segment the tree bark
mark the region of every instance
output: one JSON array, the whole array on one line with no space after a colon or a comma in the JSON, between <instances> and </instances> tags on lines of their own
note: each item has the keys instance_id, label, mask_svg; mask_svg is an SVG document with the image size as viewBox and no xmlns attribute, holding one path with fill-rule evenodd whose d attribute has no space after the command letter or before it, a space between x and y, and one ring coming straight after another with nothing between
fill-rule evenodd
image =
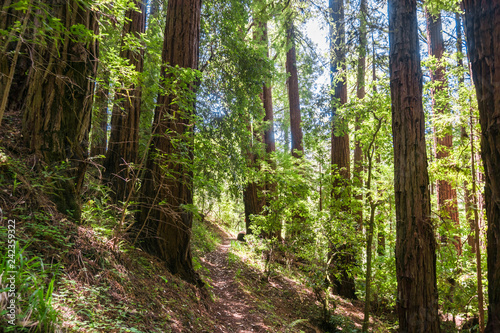
<instances>
[{"instance_id":1,"label":"tree bark","mask_svg":"<svg viewBox=\"0 0 500 333\"><path fill-rule=\"evenodd\" d=\"M107 146L107 139L108 113L108 106L109 90L107 86L109 83L105 81L104 86L99 85L96 90L95 104L98 109L98 119L93 120L93 123L91 133L91 141L90 156L106 155Z\"/></svg>"},{"instance_id":2,"label":"tree bark","mask_svg":"<svg viewBox=\"0 0 500 333\"><path fill-rule=\"evenodd\" d=\"M114 98L118 100L113 108L111 120L111 130L107 153L104 165L106 169L105 176L108 180L113 193L113 197L116 202L123 201L127 198L134 185L132 181L133 177L131 164L137 163L139 140L139 128L141 101L141 90L139 82L133 82L131 86L117 91ZM128 35L139 39L141 34L145 32L146 12L146 7L142 0L135 1L135 8L127 10L125 14L125 22L122 35L124 40ZM143 69L143 49L137 50L131 50L123 40L120 52L120 57L127 60L128 64L134 66L134 70L138 73L141 73Z\"/></svg>"},{"instance_id":3,"label":"tree bark","mask_svg":"<svg viewBox=\"0 0 500 333\"><path fill-rule=\"evenodd\" d=\"M263 192L264 187L260 181L259 182L252 180L247 183L243 192L243 196L245 217L246 234L253 234L251 219L252 215L258 215L262 214L263 208L266 203L265 196ZM253 143L253 139L262 142L262 133L255 133L253 127L249 118L248 120L248 128L251 135L249 146L246 148L247 166L251 169L255 169L256 172L260 172L258 163L258 159L262 158L262 154L258 154L255 150L256 148Z\"/></svg>"},{"instance_id":4,"label":"tree bark","mask_svg":"<svg viewBox=\"0 0 500 333\"><path fill-rule=\"evenodd\" d=\"M32 19L30 2L28 3L29 7L26 12L18 11L11 6L12 0L2 0L0 3L0 29L9 33L5 35L0 36L0 125L5 111L19 111L22 109L28 87L28 73L30 68L31 62L27 54L27 45L24 41L27 35L32 33L28 27L28 22ZM16 26L15 21L21 22L20 28Z\"/></svg>"},{"instance_id":5,"label":"tree bark","mask_svg":"<svg viewBox=\"0 0 500 333\"><path fill-rule=\"evenodd\" d=\"M265 113L264 120L265 124L264 135L264 141L266 153L265 156L266 161L271 167L275 167L271 159L271 155L276 149L275 145L274 126L274 121L271 80L268 77L264 82L261 97ZM276 188L276 184L272 179L272 175L267 175L265 182L265 204L269 207L272 202ZM262 30L261 41L264 45L265 53L265 58L269 59L268 34L267 21L260 21L259 25ZM281 225L275 225L270 233L265 236L281 239Z\"/></svg>"},{"instance_id":6,"label":"tree bark","mask_svg":"<svg viewBox=\"0 0 500 333\"><path fill-rule=\"evenodd\" d=\"M334 91L332 98L332 117L333 123L331 141L331 157L333 184L332 194L334 203L332 209L332 214L341 211L346 212L350 211L350 155L349 138L347 122L337 112L338 107L347 102L347 87L345 81L345 29L343 0L330 0L329 4L330 16L330 64L331 84ZM331 244L330 250L333 255L332 263L335 271L339 272L340 278L331 277L334 292L341 296L349 298L356 299L354 279L350 271L355 262L352 244Z\"/></svg>"},{"instance_id":7,"label":"tree bark","mask_svg":"<svg viewBox=\"0 0 500 333\"><path fill-rule=\"evenodd\" d=\"M303 136L301 124L300 98L299 93L298 74L296 60L295 35L295 29L292 17L289 17L287 23L287 47L289 48L286 54L286 71L288 76L287 81L289 105L290 124L291 136L291 155L298 159L301 159L304 153L303 142ZM290 232L287 233L287 237L291 239L296 239L304 226L304 219L299 208L293 214L291 223L289 225ZM302 199L299 193L292 193L298 200Z\"/></svg>"},{"instance_id":8,"label":"tree bark","mask_svg":"<svg viewBox=\"0 0 500 333\"><path fill-rule=\"evenodd\" d=\"M427 34L429 55L433 56L440 62L435 70L431 70L431 80L436 86L431 90L433 110L436 116L445 114L449 108L449 104L443 104L439 95L446 94L447 84L445 76L445 68L441 63L444 51L444 44L442 32L441 14L434 16L426 9ZM436 190L439 211L444 220L448 220L458 227L459 223L456 189L447 181L441 179L437 181ZM441 134L435 126L434 136L436 151L436 158L438 161L449 157L449 153L452 148L452 129L449 123ZM459 255L461 252L461 241L459 236L455 236L455 246ZM441 240L447 241L445 236ZM448 100L448 95L445 99Z\"/></svg>"},{"instance_id":9,"label":"tree bark","mask_svg":"<svg viewBox=\"0 0 500 333\"><path fill-rule=\"evenodd\" d=\"M489 299L488 314L488 321L485 332L500 332L500 180L500 59L500 1L464 0L464 4L467 33L467 42L469 58L471 64L474 84L475 84L480 117L481 133L481 153L484 165L486 214L488 223L487 236L488 295Z\"/></svg>"},{"instance_id":10,"label":"tree bark","mask_svg":"<svg viewBox=\"0 0 500 333\"><path fill-rule=\"evenodd\" d=\"M187 82L183 81L175 90L175 95L170 88L166 93L159 93L154 119L153 137L146 161L146 171L142 180L141 193L141 209L138 215L138 222L136 237L147 251L165 260L167 268L174 274L178 274L188 282L200 284L199 278L193 269L190 243L193 214L184 206L193 204L192 186L193 182L193 123L195 82ZM179 78L178 70L197 69L200 25L201 0L170 0L168 4L162 56L162 63L168 64L162 67L162 78L166 81L172 81ZM172 68L178 66L177 70Z\"/></svg>"},{"instance_id":11,"label":"tree bark","mask_svg":"<svg viewBox=\"0 0 500 333\"><path fill-rule=\"evenodd\" d=\"M425 138L425 125L422 101L422 78L418 40L417 17L417 0L390 0L388 5L389 11L390 75L390 83L392 106L392 124L394 148L394 172L396 219L396 270L398 286L397 305L400 332L439 332L438 297L436 278L436 244L431 217L429 183Z\"/></svg>"},{"instance_id":12,"label":"tree bark","mask_svg":"<svg viewBox=\"0 0 500 333\"><path fill-rule=\"evenodd\" d=\"M38 35L33 43L34 67L30 72L28 80L29 84L25 102L23 121L23 134L27 144L31 151L42 158L46 163L52 165L69 160L69 167L64 170L58 183L58 190L53 199L61 212L71 212L74 218L80 219L80 203L79 194L85 173L93 94L98 52L96 40L72 32L72 27L79 24L94 33L98 31L96 13L81 2L76 0L64 2L52 0L44 2L44 10L40 10L33 24L41 28L48 16L59 19L65 30L46 31L47 35Z\"/></svg>"},{"instance_id":13,"label":"tree bark","mask_svg":"<svg viewBox=\"0 0 500 333\"><path fill-rule=\"evenodd\" d=\"M289 48L286 55L286 71L288 75L287 83L290 113L291 141L291 147L292 155L296 157L301 157L304 151L303 146L303 137L301 125L301 117L299 93L298 76L296 61L295 37L294 26L292 19L289 19L287 30L287 43Z\"/></svg>"}]
</instances>

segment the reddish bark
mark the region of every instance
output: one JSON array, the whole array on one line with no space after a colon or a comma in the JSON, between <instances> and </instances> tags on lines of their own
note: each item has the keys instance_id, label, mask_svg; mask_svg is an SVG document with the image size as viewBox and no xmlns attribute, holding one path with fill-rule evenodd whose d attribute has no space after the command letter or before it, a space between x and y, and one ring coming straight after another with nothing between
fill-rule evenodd
<instances>
[{"instance_id":1,"label":"reddish bark","mask_svg":"<svg viewBox=\"0 0 500 333\"><path fill-rule=\"evenodd\" d=\"M174 274L178 274L187 281L193 283L201 283L193 268L190 245L193 214L183 206L193 204L192 186L193 182L192 165L193 157L192 136L194 104L193 85L190 90L178 86L176 95L159 93L158 105L155 111L152 143L147 157L146 170L141 187L141 210L138 215L137 237L145 249L165 260L167 268ZM201 0L170 0L168 4L162 56L162 62L172 66L196 69L198 65L198 53L200 26ZM174 75L164 65L161 76L166 80L171 79ZM182 98L183 103L174 103Z\"/></svg>"},{"instance_id":2,"label":"reddish bark","mask_svg":"<svg viewBox=\"0 0 500 333\"><path fill-rule=\"evenodd\" d=\"M481 133L481 153L484 165L485 187L484 193L486 206L486 213L488 224L487 235L488 295L489 299L488 312L488 321L485 332L500 332L500 180L500 59L500 1L496 0L491 1L479 0L464 0L468 52L477 96L480 117Z\"/></svg>"},{"instance_id":3,"label":"reddish bark","mask_svg":"<svg viewBox=\"0 0 500 333\"><path fill-rule=\"evenodd\" d=\"M330 61L331 79L331 83L334 88L334 94L332 97L332 114L333 124L331 140L331 158L333 182L333 191L332 195L335 202L341 202L341 204L334 203L335 210L349 212L351 195L350 186L350 158L349 135L347 131L347 122L337 112L338 107L347 102L347 87L345 82L346 78L342 73L345 72L346 67L345 62L345 34L344 11L343 0L330 0L329 5L331 25L330 28L330 47L331 57ZM333 282L333 288L334 292L344 297L356 299L354 279L350 271L355 262L352 244L339 245L335 244L331 244L330 250L333 255L332 264L336 267L332 270L340 272L340 279L333 276L329 279Z\"/></svg>"},{"instance_id":4,"label":"reddish bark","mask_svg":"<svg viewBox=\"0 0 500 333\"><path fill-rule=\"evenodd\" d=\"M390 0L388 5L389 9L390 75L390 82L392 106L392 125L394 146L396 227L396 270L398 286L397 303L397 310L399 317L399 331L404 332L439 332L438 297L436 278L436 244L431 217L429 183L425 138L425 125L422 101L422 78L418 40L417 17L417 0Z\"/></svg>"},{"instance_id":5,"label":"reddish bark","mask_svg":"<svg viewBox=\"0 0 500 333\"><path fill-rule=\"evenodd\" d=\"M444 220L450 220L454 225L459 226L456 189L446 180L437 180L436 192L438 204L438 208ZM433 56L440 62L443 60L444 44L442 33L441 15L432 16L426 9L426 15L429 55ZM436 95L445 93L447 86L445 75L445 68L440 63L436 69L431 71L431 81L435 83L435 88L431 89L433 111L438 115L446 114L449 108L448 104L437 103ZM438 132L435 126L434 136L437 160L445 159L449 157L449 153L452 148L452 130L451 125L447 125L443 132ZM459 254L461 251L461 245L460 236L455 236L455 245ZM442 241L447 241L444 236Z\"/></svg>"},{"instance_id":6,"label":"reddish bark","mask_svg":"<svg viewBox=\"0 0 500 333\"><path fill-rule=\"evenodd\" d=\"M108 116L107 112L108 108L108 104L109 88L102 86L98 86L96 93L95 102L99 111L98 115L98 119L93 119L93 125L91 133L91 143L90 156L106 155L107 146L107 136Z\"/></svg>"},{"instance_id":7,"label":"reddish bark","mask_svg":"<svg viewBox=\"0 0 500 333\"><path fill-rule=\"evenodd\" d=\"M125 201L133 187L133 176L131 164L136 163L138 158L139 134L139 128L141 101L141 88L133 83L130 88L117 91L115 98L121 101L114 106L111 119L111 130L107 153L104 165L106 169L105 176L110 181L115 201ZM125 16L126 20L123 29L123 37L131 35L139 39L141 34L145 32L146 12L146 7L144 2L140 1L135 1L136 8L127 10ZM140 73L143 69L143 50L131 50L122 41L120 56L128 61L129 65L134 66L134 70Z\"/></svg>"},{"instance_id":8,"label":"reddish bark","mask_svg":"<svg viewBox=\"0 0 500 333\"><path fill-rule=\"evenodd\" d=\"M287 81L289 102L290 114L291 142L291 148L292 154L296 157L302 156L303 152L304 152L302 139L303 137L301 125L300 100L299 95L298 74L296 64L296 53L294 37L295 34L293 22L291 20L287 23L289 24L287 31L287 40L289 49L286 55L286 71L288 75Z\"/></svg>"},{"instance_id":9,"label":"reddish bark","mask_svg":"<svg viewBox=\"0 0 500 333\"><path fill-rule=\"evenodd\" d=\"M65 213L70 212L76 219L80 219L80 189L85 175L93 93L98 51L96 42L87 40L72 32L72 26L81 25L96 34L98 30L96 13L79 1L69 1L62 3L57 0L45 1L43 15L37 16L33 24L37 27L45 23L41 22L49 17L59 19L65 31L46 31L48 35L38 35L33 42L34 67L30 70L28 78L28 90L24 102L23 135L30 150L42 158L48 164L53 165L70 160L70 168L62 171L61 179L58 183L58 190L53 198L59 210Z\"/></svg>"}]
</instances>

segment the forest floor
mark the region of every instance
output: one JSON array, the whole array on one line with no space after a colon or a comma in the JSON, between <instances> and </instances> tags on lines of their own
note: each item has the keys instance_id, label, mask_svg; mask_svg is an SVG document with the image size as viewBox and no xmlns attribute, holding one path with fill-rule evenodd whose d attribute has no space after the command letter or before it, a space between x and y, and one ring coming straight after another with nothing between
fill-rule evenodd
<instances>
[{"instance_id":1,"label":"forest floor","mask_svg":"<svg viewBox=\"0 0 500 333\"><path fill-rule=\"evenodd\" d=\"M238 332L242 333L251 332L330 332L343 331L354 332L361 329L363 314L363 302L346 300L335 296L331 299L336 303L336 324L327 328L321 321L321 305L316 299L311 289L305 286L291 277L276 272L267 276L247 251L248 244L236 241L236 239L213 225L222 240L217 249L205 255L201 260L204 269L202 274L214 296L214 302L211 308L216 324L215 331L223 333ZM378 327L373 331L384 331L380 321L371 321Z\"/></svg>"}]
</instances>

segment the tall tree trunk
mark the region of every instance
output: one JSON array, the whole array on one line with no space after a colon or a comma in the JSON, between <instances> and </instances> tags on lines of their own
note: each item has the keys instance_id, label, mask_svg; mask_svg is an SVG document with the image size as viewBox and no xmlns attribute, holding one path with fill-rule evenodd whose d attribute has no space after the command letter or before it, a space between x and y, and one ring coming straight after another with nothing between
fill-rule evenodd
<instances>
[{"instance_id":1,"label":"tall tree trunk","mask_svg":"<svg viewBox=\"0 0 500 333\"><path fill-rule=\"evenodd\" d=\"M33 63L36 67L30 71L29 86L25 102L23 121L23 134L29 149L43 159L46 163L51 165L69 160L70 164L58 184L58 190L53 199L61 212L71 212L76 219L80 219L80 205L79 194L85 172L94 85L93 79L96 73L97 43L72 32L72 27L80 25L97 34L96 12L92 10L83 2L74 0L65 2L52 0L45 1L34 23L35 26L42 26L49 17L59 19L64 31L45 31L49 36L38 35L33 43L34 55Z\"/></svg>"},{"instance_id":2,"label":"tall tree trunk","mask_svg":"<svg viewBox=\"0 0 500 333\"><path fill-rule=\"evenodd\" d=\"M180 274L182 278L191 283L201 283L193 268L190 244L193 213L185 206L193 203L192 187L193 183L193 123L195 82L182 82L176 89L176 93L159 94L154 119L153 137L146 161L146 171L142 180L141 193L141 209L138 215L137 238L146 250L166 261L167 268L174 274ZM162 56L162 63L170 65L162 67L162 76L166 81L177 77L177 70L171 71L170 66L178 66L181 70L197 69L200 25L201 0L169 0L168 4Z\"/></svg>"},{"instance_id":3,"label":"tall tree trunk","mask_svg":"<svg viewBox=\"0 0 500 333\"><path fill-rule=\"evenodd\" d=\"M266 153L265 156L266 161L274 168L275 167L271 159L271 155L276 149L275 145L274 126L274 120L271 81L268 77L263 84L263 90L261 96L265 113L264 122L266 123L264 131L264 141ZM276 184L272 179L272 175L267 175L265 183L265 196L267 206L271 205L273 198L273 194L276 189ZM265 56L267 60L269 58L268 35L267 21L259 22L259 25L262 31L261 40L265 48ZM281 237L281 225L276 225L268 236L274 236L280 239Z\"/></svg>"},{"instance_id":4,"label":"tall tree trunk","mask_svg":"<svg viewBox=\"0 0 500 333\"><path fill-rule=\"evenodd\" d=\"M425 138L425 125L422 101L422 79L418 39L417 16L417 0L390 0L388 5L389 11L390 73L390 83L392 106L392 125L394 146L396 227L396 270L398 286L397 305L400 332L439 332L438 297L436 278L436 244L431 217L429 183Z\"/></svg>"},{"instance_id":5,"label":"tall tree trunk","mask_svg":"<svg viewBox=\"0 0 500 333\"><path fill-rule=\"evenodd\" d=\"M366 58L367 42L367 19L368 17L366 0L360 0L360 17L358 58L357 77L357 98L362 101L366 95L365 88ZM355 141L354 158L353 177L354 185L360 189L363 187L363 156L361 144L359 137L361 119L358 111L355 121ZM363 196L361 192L353 196L357 203L356 211L357 226L358 230L361 230L363 225Z\"/></svg>"},{"instance_id":6,"label":"tall tree trunk","mask_svg":"<svg viewBox=\"0 0 500 333\"><path fill-rule=\"evenodd\" d=\"M329 4L330 16L330 64L331 84L334 91L332 98L332 116L333 124L331 140L331 158L333 182L332 196L334 200L332 215L339 211L350 212L350 207L350 153L348 127L347 122L337 112L338 107L347 102L347 92L346 79L344 73L346 68L345 61L345 29L343 0L330 0ZM350 272L351 268L355 263L352 244L345 244L340 246L336 244L331 244L330 253L334 254L332 263L336 267L332 268L340 274L340 278L331 277L334 292L344 297L356 299L354 279Z\"/></svg>"},{"instance_id":7,"label":"tall tree trunk","mask_svg":"<svg viewBox=\"0 0 500 333\"><path fill-rule=\"evenodd\" d=\"M286 54L286 71L288 75L287 81L290 119L291 141L291 155L300 160L304 154L303 141L303 136L301 124L301 116L299 91L298 76L296 60L295 35L295 29L292 17L289 17L287 23L287 47L289 48ZM304 226L304 218L298 209L294 214L289 227L290 232L286 235L293 239L297 237ZM299 193L293 193L293 195L297 197L298 200L301 199Z\"/></svg>"},{"instance_id":8,"label":"tall tree trunk","mask_svg":"<svg viewBox=\"0 0 500 333\"><path fill-rule=\"evenodd\" d=\"M115 98L118 100L113 109L111 120L111 130L107 153L104 165L106 169L105 176L111 183L111 188L114 194L113 196L116 202L123 201L126 199L133 186L132 177L133 179L131 163L132 164L137 162L139 141L139 128L141 101L141 94L140 83L133 82L130 86L116 91ZM128 35L139 39L141 34L145 32L146 12L146 5L140 0L134 3L136 8L127 10L125 14L125 22L122 35L123 40L126 40ZM129 65L132 65L137 73L141 73L143 69L143 49L136 51L127 46L125 41L122 41L120 56L127 61Z\"/></svg>"},{"instance_id":9,"label":"tall tree trunk","mask_svg":"<svg viewBox=\"0 0 500 333\"><path fill-rule=\"evenodd\" d=\"M304 151L303 146L303 137L301 125L301 117L299 93L298 76L296 61L295 37L294 26L292 19L289 19L287 30L287 43L289 48L286 55L286 71L288 75L287 83L290 113L291 141L291 147L292 155L296 157L301 157Z\"/></svg>"},{"instance_id":10,"label":"tall tree trunk","mask_svg":"<svg viewBox=\"0 0 500 333\"><path fill-rule=\"evenodd\" d=\"M427 34L429 55L434 56L439 62L438 66L435 70L431 70L431 80L434 84L434 88L431 90L433 111L435 116L442 115L448 112L449 105L442 102L443 98L438 95L446 94L447 85L444 66L441 64L444 51L444 44L442 32L441 14L434 16L426 9ZM437 181L436 189L439 213L445 221L451 221L455 226L459 226L456 189L452 187L448 181L442 179ZM452 129L449 123L441 133L436 126L434 136L436 151L436 158L438 161L449 157L449 153L452 148ZM455 245L459 255L461 251L461 242L459 236L455 236ZM442 237L443 241L446 241L446 237Z\"/></svg>"},{"instance_id":11,"label":"tall tree trunk","mask_svg":"<svg viewBox=\"0 0 500 333\"><path fill-rule=\"evenodd\" d=\"M99 85L96 90L95 103L98 110L98 119L93 119L93 123L91 133L91 141L90 156L105 155L107 148L107 137L108 115L108 106L109 90L107 86L109 84L106 79L105 85Z\"/></svg>"},{"instance_id":12,"label":"tall tree trunk","mask_svg":"<svg viewBox=\"0 0 500 333\"><path fill-rule=\"evenodd\" d=\"M500 332L500 326L500 176L500 56L500 1L496 0L492 1L466 0L464 2L468 52L477 96L480 117L481 133L481 152L484 165L485 181L485 189L486 215L488 223L487 235L488 295L489 299L488 314L488 321L485 332ZM476 228L476 238L479 236ZM480 249L476 248L478 254Z\"/></svg>"}]
</instances>

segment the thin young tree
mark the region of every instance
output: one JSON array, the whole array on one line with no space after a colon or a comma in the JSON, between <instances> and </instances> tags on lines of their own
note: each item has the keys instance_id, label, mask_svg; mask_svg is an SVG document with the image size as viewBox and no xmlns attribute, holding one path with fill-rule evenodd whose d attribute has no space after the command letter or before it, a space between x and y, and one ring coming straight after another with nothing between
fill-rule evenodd
<instances>
[{"instance_id":1,"label":"thin young tree","mask_svg":"<svg viewBox=\"0 0 500 333\"><path fill-rule=\"evenodd\" d=\"M366 0L361 0L359 10L359 37L358 54L356 95L359 100L363 100L366 94L365 84L366 64L367 42L367 21L368 17ZM358 111L355 118L355 147L354 152L353 181L354 185L360 189L363 185L363 154L360 140L359 139L360 123L361 119ZM357 203L356 212L357 226L358 230L361 230L363 225L363 195L359 192L354 197Z\"/></svg>"},{"instance_id":2,"label":"thin young tree","mask_svg":"<svg viewBox=\"0 0 500 333\"><path fill-rule=\"evenodd\" d=\"M481 153L484 166L486 214L488 223L487 235L488 295L489 299L488 312L488 321L485 332L500 332L500 326L500 176L500 56L500 1L496 0L489 1L471 0L464 0L465 18L467 33L467 49L472 69L473 79L475 85L479 110L481 130Z\"/></svg>"},{"instance_id":3,"label":"thin young tree","mask_svg":"<svg viewBox=\"0 0 500 333\"><path fill-rule=\"evenodd\" d=\"M124 201L128 197L133 185L132 164L137 162L139 141L139 127L141 103L141 90L137 75L143 71L143 50L140 46L137 50L129 44L131 38L139 39L145 31L146 21L146 6L143 0L133 2L134 6L126 11L122 35L122 43L120 53L120 57L126 61L136 71L132 82L122 84L126 87L115 92L115 105L112 112L111 123L111 131L104 165L106 169L105 176L110 182L115 201Z\"/></svg>"},{"instance_id":4,"label":"thin young tree","mask_svg":"<svg viewBox=\"0 0 500 333\"><path fill-rule=\"evenodd\" d=\"M154 118L152 142L147 156L146 169L141 183L141 209L137 216L136 237L147 251L165 260L167 268L174 274L178 274L188 282L200 284L199 279L193 268L190 244L193 215L189 208L193 201L192 187L193 134L194 93L197 77L193 69L197 69L200 26L201 0L170 0L168 4L162 56L162 76L164 84L163 91L159 94Z\"/></svg>"},{"instance_id":5,"label":"thin young tree","mask_svg":"<svg viewBox=\"0 0 500 333\"><path fill-rule=\"evenodd\" d=\"M400 332L440 332L438 309L438 295L436 279L436 244L431 217L429 182L425 138L425 124L422 100L422 80L418 39L417 14L417 0L390 0L388 4L389 12L390 74L390 83L392 106L392 126L394 150L394 175L396 220L396 242L397 308Z\"/></svg>"}]
</instances>

